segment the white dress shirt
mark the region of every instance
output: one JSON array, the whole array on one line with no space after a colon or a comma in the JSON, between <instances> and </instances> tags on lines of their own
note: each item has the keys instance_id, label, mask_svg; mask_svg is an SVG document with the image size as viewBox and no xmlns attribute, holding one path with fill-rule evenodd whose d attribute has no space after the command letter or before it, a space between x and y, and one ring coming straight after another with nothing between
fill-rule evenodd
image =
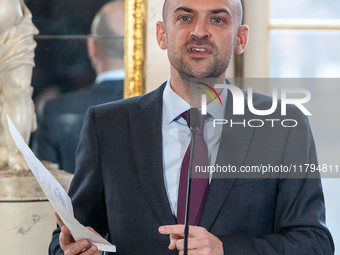
<instances>
[{"instance_id":1,"label":"white dress shirt","mask_svg":"<svg viewBox=\"0 0 340 255\"><path fill-rule=\"evenodd\" d=\"M109 81L124 80L125 76L125 72L124 69L114 69L116 70L112 70L106 71L100 74L96 77L95 83L98 84L105 81Z\"/></svg>"},{"instance_id":2,"label":"white dress shirt","mask_svg":"<svg viewBox=\"0 0 340 255\"><path fill-rule=\"evenodd\" d=\"M180 115L189 109L190 105L173 91L170 85L170 78L169 76L163 95L162 133L163 153L163 166L164 182L173 215L177 216L177 205L179 181L182 161L191 139L190 131L185 120ZM224 119L225 107L224 107L227 101L227 90L223 89L220 96L223 106L219 104L215 105L213 101L207 105L207 112L212 116L206 120L204 130L204 138L207 143L210 165L214 165L215 163L218 151L223 125L218 125L213 128L213 119Z\"/></svg>"}]
</instances>

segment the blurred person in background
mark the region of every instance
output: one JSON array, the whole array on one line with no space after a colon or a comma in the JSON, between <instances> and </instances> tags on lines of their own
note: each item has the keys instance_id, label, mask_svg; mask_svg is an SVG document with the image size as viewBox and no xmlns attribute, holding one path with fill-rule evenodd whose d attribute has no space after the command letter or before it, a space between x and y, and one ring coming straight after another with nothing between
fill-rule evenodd
<instances>
[{"instance_id":1,"label":"blurred person in background","mask_svg":"<svg viewBox=\"0 0 340 255\"><path fill-rule=\"evenodd\" d=\"M39 159L59 164L60 169L74 174L75 162L75 154L79 139L79 135L87 109L91 106L116 100L123 98L123 83L125 74L124 69L124 1L111 1L102 7L96 15L92 23L91 30L91 37L88 38L88 54L97 77L93 85L86 89L68 93L47 101L38 109L38 128L36 132L32 146L35 153Z\"/></svg>"}]
</instances>

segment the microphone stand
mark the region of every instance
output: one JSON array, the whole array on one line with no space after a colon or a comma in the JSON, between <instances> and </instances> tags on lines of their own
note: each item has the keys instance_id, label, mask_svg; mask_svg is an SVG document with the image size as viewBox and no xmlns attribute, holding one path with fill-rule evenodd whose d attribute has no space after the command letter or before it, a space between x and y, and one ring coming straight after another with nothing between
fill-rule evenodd
<instances>
[{"instance_id":1,"label":"microphone stand","mask_svg":"<svg viewBox=\"0 0 340 255\"><path fill-rule=\"evenodd\" d=\"M193 123L190 122L190 126L189 124L191 135L191 139L190 158L188 176L187 193L186 206L185 215L185 219L184 226L185 224L184 233L184 255L188 255L188 247L189 225L190 207L191 199L191 195L192 177L194 153L195 151L196 137L200 124L201 116L200 111L196 108L191 108L189 112L190 114L188 118L189 120L191 115L192 117L193 115Z\"/></svg>"}]
</instances>

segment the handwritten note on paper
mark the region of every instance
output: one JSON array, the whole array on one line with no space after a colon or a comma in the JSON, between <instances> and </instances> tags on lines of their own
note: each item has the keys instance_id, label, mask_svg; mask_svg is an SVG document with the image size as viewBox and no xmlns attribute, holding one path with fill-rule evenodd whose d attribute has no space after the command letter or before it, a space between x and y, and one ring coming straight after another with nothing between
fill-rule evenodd
<instances>
[{"instance_id":1,"label":"handwritten note on paper","mask_svg":"<svg viewBox=\"0 0 340 255\"><path fill-rule=\"evenodd\" d=\"M85 227L74 218L73 211L73 207L70 198L60 184L36 157L25 142L8 115L7 116L8 124L12 137L25 159L27 163L45 194L48 199L63 221L70 231L73 237L77 241L83 239L87 239L95 245L100 251L116 252L116 247L103 238L97 235Z\"/></svg>"}]
</instances>

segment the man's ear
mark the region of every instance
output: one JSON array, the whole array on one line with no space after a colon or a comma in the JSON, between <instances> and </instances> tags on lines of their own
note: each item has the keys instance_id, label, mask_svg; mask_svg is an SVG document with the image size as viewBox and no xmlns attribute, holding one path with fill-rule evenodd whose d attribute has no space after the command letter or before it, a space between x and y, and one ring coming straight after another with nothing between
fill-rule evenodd
<instances>
[{"instance_id":1,"label":"man's ear","mask_svg":"<svg viewBox=\"0 0 340 255\"><path fill-rule=\"evenodd\" d=\"M158 21L156 27L156 31L157 41L159 45L159 47L163 50L167 49L166 33L165 28L165 23L161 21Z\"/></svg>"},{"instance_id":2,"label":"man's ear","mask_svg":"<svg viewBox=\"0 0 340 255\"><path fill-rule=\"evenodd\" d=\"M97 44L95 39L91 37L90 36L87 40L87 45L88 55L90 59L97 58L98 55Z\"/></svg>"},{"instance_id":3,"label":"man's ear","mask_svg":"<svg viewBox=\"0 0 340 255\"><path fill-rule=\"evenodd\" d=\"M236 45L234 50L236 54L240 54L243 53L247 45L248 41L248 37L249 27L246 25L241 25L238 30L237 41Z\"/></svg>"}]
</instances>

